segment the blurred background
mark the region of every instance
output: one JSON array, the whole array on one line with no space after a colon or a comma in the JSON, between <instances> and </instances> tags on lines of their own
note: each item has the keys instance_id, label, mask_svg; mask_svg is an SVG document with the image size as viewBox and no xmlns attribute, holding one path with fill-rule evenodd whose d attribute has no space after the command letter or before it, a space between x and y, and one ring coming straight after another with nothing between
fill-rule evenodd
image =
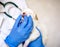
<instances>
[{"instance_id":1,"label":"blurred background","mask_svg":"<svg viewBox=\"0 0 60 47\"><path fill-rule=\"evenodd\" d=\"M38 18L40 23L45 25L47 29L48 33L48 40L46 46L47 47L60 47L60 0L26 0L26 2L29 8L30 8L36 13L38 13L36 14L40 17Z\"/></svg>"}]
</instances>

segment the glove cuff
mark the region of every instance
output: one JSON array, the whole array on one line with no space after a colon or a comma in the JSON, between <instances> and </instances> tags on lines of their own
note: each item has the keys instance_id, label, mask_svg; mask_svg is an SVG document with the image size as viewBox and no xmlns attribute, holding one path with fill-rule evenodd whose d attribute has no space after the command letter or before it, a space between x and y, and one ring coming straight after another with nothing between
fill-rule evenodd
<instances>
[{"instance_id":1,"label":"glove cuff","mask_svg":"<svg viewBox=\"0 0 60 47\"><path fill-rule=\"evenodd\" d=\"M6 38L5 40L4 40L6 44L10 47L17 47L17 43L15 46L15 44L12 40L11 42L11 38L7 37Z\"/></svg>"}]
</instances>

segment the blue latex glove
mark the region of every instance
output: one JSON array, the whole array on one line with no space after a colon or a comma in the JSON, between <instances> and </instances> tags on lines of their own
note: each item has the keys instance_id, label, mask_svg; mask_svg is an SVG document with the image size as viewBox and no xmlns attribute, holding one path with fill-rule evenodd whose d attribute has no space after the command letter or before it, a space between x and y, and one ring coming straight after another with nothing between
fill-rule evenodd
<instances>
[{"instance_id":1,"label":"blue latex glove","mask_svg":"<svg viewBox=\"0 0 60 47\"><path fill-rule=\"evenodd\" d=\"M29 47L44 47L44 46L42 42L42 35L40 31L40 36L35 40L31 42L28 46ZM39 32L39 29L38 30Z\"/></svg>"},{"instance_id":2,"label":"blue latex glove","mask_svg":"<svg viewBox=\"0 0 60 47\"><path fill-rule=\"evenodd\" d=\"M21 24L20 22L22 18L22 15L20 15L16 20L16 21L12 29L10 34L7 36L5 40L6 44L8 44L9 47L16 47L21 43L25 41L29 36L33 28L33 22L31 16L27 17L28 16L24 16L24 20Z\"/></svg>"}]
</instances>

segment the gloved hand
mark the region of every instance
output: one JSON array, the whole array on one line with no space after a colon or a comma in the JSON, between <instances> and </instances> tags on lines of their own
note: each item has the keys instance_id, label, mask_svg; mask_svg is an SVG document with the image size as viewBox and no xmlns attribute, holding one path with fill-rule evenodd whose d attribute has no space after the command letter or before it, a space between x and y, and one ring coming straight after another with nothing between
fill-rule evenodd
<instances>
[{"instance_id":1,"label":"gloved hand","mask_svg":"<svg viewBox=\"0 0 60 47\"><path fill-rule=\"evenodd\" d=\"M22 19L22 15L20 15L16 20L16 21L12 29L10 34L7 36L5 40L6 44L8 44L9 47L16 47L21 43L25 41L29 36L32 31L33 27L33 22L31 16L27 17L28 16L24 16L24 19L22 23L20 23L21 19Z\"/></svg>"},{"instance_id":2,"label":"gloved hand","mask_svg":"<svg viewBox=\"0 0 60 47\"><path fill-rule=\"evenodd\" d=\"M35 40L31 42L28 46L29 47L44 47L42 40L42 35L40 31L40 36Z\"/></svg>"}]
</instances>

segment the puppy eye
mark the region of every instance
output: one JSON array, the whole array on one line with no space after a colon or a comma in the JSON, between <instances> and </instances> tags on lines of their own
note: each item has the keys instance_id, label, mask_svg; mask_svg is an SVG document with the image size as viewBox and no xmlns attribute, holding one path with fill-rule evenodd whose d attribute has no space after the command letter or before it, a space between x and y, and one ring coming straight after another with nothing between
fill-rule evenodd
<instances>
[{"instance_id":1,"label":"puppy eye","mask_svg":"<svg viewBox=\"0 0 60 47\"><path fill-rule=\"evenodd\" d=\"M37 14L35 14L35 19L38 20Z\"/></svg>"}]
</instances>

